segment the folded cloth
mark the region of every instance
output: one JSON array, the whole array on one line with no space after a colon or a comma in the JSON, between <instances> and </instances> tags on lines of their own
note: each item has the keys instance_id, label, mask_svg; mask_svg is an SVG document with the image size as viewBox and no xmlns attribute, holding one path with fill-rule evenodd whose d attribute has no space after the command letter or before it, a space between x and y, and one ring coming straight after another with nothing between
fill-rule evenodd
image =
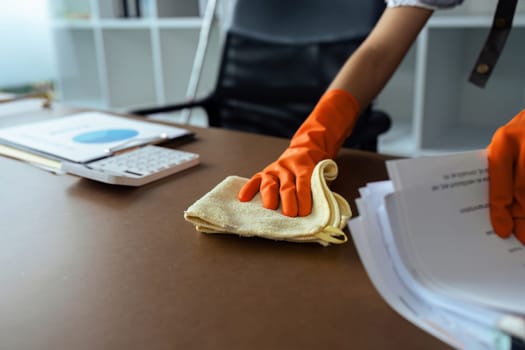
<instances>
[{"instance_id":1,"label":"folded cloth","mask_svg":"<svg viewBox=\"0 0 525 350\"><path fill-rule=\"evenodd\" d=\"M316 242L327 247L330 243L339 244L347 242L347 236L342 230L351 216L351 210L349 204L343 197L329 189L328 183L336 179L338 170L336 163L332 160L324 160L317 163L311 178L312 200L312 211L310 215L303 217L286 217L278 210L264 209L259 193L249 202L240 202L237 198L238 191L249 179L236 176L229 176L189 207L184 214L185 219L196 226L197 231L205 233L226 233L237 234L241 236L254 236L277 240L282 240L298 242Z\"/></svg>"}]
</instances>

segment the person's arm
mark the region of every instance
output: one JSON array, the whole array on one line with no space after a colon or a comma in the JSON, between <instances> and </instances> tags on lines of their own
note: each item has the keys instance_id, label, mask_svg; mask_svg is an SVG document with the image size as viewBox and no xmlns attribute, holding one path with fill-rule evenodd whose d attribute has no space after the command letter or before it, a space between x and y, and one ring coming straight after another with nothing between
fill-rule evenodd
<instances>
[{"instance_id":1,"label":"person's arm","mask_svg":"<svg viewBox=\"0 0 525 350\"><path fill-rule=\"evenodd\" d=\"M368 106L383 88L396 70L431 15L433 11L423 8L406 6L402 7L387 8L368 37L350 57L330 85L329 89L341 89L347 91L355 97L361 106Z\"/></svg>"},{"instance_id":2,"label":"person's arm","mask_svg":"<svg viewBox=\"0 0 525 350\"><path fill-rule=\"evenodd\" d=\"M280 201L283 214L289 216L305 216L310 214L312 206L310 179L315 165L321 160L335 157L345 139L349 136L360 113L361 107L367 106L379 93L397 68L433 11L423 8L406 6L402 7L387 8L368 37L347 61L314 109L292 138L289 146L277 160L252 177L241 189L238 196L240 201L249 201L260 191L264 208L277 209Z\"/></svg>"}]
</instances>

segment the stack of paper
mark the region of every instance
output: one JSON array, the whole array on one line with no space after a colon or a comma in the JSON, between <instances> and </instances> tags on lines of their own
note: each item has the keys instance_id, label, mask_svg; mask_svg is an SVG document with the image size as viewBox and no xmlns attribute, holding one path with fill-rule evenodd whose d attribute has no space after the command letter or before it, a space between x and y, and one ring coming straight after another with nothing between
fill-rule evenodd
<instances>
[{"instance_id":1,"label":"stack of paper","mask_svg":"<svg viewBox=\"0 0 525 350\"><path fill-rule=\"evenodd\" d=\"M390 306L411 322L455 348L466 349L510 349L525 337L525 247L514 237L504 240L495 235L492 229L489 216L487 158L484 150L450 155L389 161L387 167L391 181L370 183L359 191L361 198L356 200L360 216L349 221L350 230L361 259L375 287Z\"/></svg>"}]
</instances>

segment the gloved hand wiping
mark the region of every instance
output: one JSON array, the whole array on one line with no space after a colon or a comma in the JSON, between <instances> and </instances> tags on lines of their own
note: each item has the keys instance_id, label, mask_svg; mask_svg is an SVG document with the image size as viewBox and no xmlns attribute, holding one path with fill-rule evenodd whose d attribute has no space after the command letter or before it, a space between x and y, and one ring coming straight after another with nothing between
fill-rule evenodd
<instances>
[{"instance_id":1,"label":"gloved hand wiping","mask_svg":"<svg viewBox=\"0 0 525 350\"><path fill-rule=\"evenodd\" d=\"M359 103L351 94L343 90L333 89L326 92L321 98L309 116L293 136L288 147L277 160L252 177L241 189L238 196L239 200L244 202L249 201L260 191L263 205L267 209L278 209L280 199L283 214L287 216L305 216L311 213L312 204L310 179L314 168L320 160L334 158L346 138L350 135L359 114Z\"/></svg>"}]
</instances>

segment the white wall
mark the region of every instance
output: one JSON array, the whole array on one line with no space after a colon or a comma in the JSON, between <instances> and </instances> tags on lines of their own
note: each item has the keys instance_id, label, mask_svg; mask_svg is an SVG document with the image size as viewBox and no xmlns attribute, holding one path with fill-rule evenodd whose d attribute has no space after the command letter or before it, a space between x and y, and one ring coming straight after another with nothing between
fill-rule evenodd
<instances>
[{"instance_id":1,"label":"white wall","mask_svg":"<svg viewBox=\"0 0 525 350\"><path fill-rule=\"evenodd\" d=\"M47 0L1 0L0 5L0 87L21 85L32 82L53 79L55 75L51 33L49 23L49 16L47 4Z\"/></svg>"}]
</instances>

